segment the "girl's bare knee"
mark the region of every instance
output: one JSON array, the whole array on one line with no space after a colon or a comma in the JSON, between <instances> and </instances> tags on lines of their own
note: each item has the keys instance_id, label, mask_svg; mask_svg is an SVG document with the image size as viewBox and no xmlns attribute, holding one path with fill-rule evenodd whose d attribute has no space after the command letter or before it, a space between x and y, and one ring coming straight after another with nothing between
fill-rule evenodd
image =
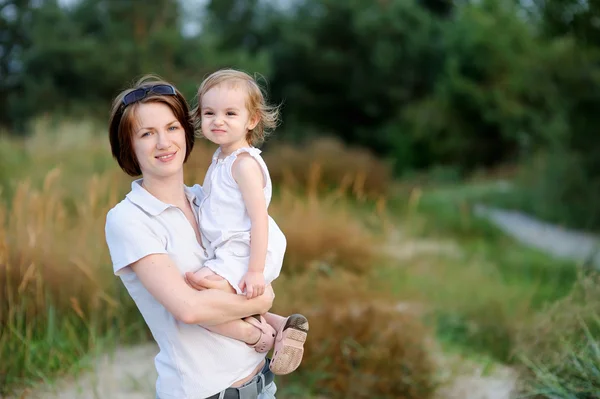
<instances>
[{"instance_id":1,"label":"girl's bare knee","mask_svg":"<svg viewBox=\"0 0 600 399\"><path fill-rule=\"evenodd\" d=\"M207 267L203 267L198 270L199 271L194 272L195 275L199 277L204 278L211 280L213 280L213 277L219 277L219 280L223 278L219 276L209 268Z\"/></svg>"},{"instance_id":2,"label":"girl's bare knee","mask_svg":"<svg viewBox=\"0 0 600 399\"><path fill-rule=\"evenodd\" d=\"M221 276L217 274L207 267L203 267L196 272L195 273L196 275L207 280L218 281L224 281L225 279ZM236 293L236 291L227 281L227 284L223 283L221 287L215 288L229 293Z\"/></svg>"}]
</instances>

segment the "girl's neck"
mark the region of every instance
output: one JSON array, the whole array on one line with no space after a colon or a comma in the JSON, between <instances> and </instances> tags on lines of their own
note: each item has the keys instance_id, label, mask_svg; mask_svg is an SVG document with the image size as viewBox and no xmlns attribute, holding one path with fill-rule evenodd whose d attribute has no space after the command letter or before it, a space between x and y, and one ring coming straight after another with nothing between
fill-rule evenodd
<instances>
[{"instance_id":1,"label":"girl's neck","mask_svg":"<svg viewBox=\"0 0 600 399\"><path fill-rule=\"evenodd\" d=\"M182 208L187 200L184 189L183 175L181 173L180 175L161 178L162 177L144 177L142 181L142 187L146 189L151 194L156 198L165 203Z\"/></svg>"}]
</instances>

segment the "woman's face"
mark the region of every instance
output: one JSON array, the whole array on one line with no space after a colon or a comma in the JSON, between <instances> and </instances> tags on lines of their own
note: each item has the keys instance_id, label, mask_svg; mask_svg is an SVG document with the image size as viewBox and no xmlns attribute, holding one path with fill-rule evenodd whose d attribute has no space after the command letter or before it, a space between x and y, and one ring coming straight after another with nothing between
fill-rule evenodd
<instances>
[{"instance_id":1,"label":"woman's face","mask_svg":"<svg viewBox=\"0 0 600 399\"><path fill-rule=\"evenodd\" d=\"M135 122L132 141L133 149L144 178L162 178L171 176L178 173L182 173L186 149L186 141L185 130L172 111L170 107L163 103L152 102L139 104L135 113Z\"/></svg>"}]
</instances>

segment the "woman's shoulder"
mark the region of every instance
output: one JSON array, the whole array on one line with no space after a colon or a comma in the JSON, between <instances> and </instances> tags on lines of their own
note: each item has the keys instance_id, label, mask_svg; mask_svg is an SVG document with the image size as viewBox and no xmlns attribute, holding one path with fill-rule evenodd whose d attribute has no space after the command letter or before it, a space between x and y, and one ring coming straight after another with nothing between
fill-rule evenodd
<instances>
[{"instance_id":1,"label":"woman's shoulder","mask_svg":"<svg viewBox=\"0 0 600 399\"><path fill-rule=\"evenodd\" d=\"M137 221L146 221L150 219L150 216L127 198L125 198L107 212L106 221L107 226L111 225L116 226L131 223Z\"/></svg>"}]
</instances>

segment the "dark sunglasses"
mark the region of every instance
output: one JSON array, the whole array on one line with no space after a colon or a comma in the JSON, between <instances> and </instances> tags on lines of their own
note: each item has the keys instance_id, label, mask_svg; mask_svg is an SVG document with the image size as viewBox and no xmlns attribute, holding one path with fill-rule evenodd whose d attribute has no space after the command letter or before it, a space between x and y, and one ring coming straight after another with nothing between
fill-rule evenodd
<instances>
[{"instance_id":1,"label":"dark sunglasses","mask_svg":"<svg viewBox=\"0 0 600 399\"><path fill-rule=\"evenodd\" d=\"M174 87L170 85L162 84L157 85L146 87L136 89L124 96L122 103L123 108L131 104L139 101L146 97L148 94L153 93L161 95L177 95Z\"/></svg>"}]
</instances>

